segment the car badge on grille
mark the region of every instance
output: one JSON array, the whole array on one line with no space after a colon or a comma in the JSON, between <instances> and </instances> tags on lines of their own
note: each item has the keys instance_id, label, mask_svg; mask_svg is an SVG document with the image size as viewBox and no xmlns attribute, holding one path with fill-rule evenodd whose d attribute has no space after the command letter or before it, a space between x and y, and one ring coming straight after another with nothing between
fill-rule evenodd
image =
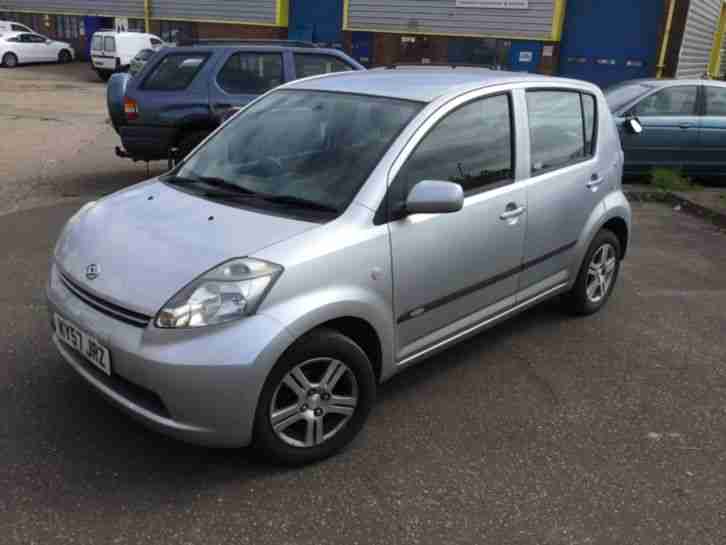
<instances>
[{"instance_id":1,"label":"car badge on grille","mask_svg":"<svg viewBox=\"0 0 726 545\"><path fill-rule=\"evenodd\" d=\"M86 269L86 278L91 281L93 281L99 277L100 273L100 268L99 266L95 264L90 264Z\"/></svg>"}]
</instances>

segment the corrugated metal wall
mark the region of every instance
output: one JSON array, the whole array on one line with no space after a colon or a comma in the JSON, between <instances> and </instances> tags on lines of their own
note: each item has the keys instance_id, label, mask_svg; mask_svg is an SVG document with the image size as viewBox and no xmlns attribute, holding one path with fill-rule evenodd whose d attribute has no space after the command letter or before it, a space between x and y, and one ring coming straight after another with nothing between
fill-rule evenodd
<instances>
[{"instance_id":1,"label":"corrugated metal wall","mask_svg":"<svg viewBox=\"0 0 726 545\"><path fill-rule=\"evenodd\" d=\"M152 17L156 19L175 18L182 18L196 20L235 22L246 22L272 25L276 24L276 0L245 0L241 1L219 0L152 0Z\"/></svg>"},{"instance_id":2,"label":"corrugated metal wall","mask_svg":"<svg viewBox=\"0 0 726 545\"><path fill-rule=\"evenodd\" d=\"M144 0L0 0L0 11L24 11L44 13L77 14L136 17L144 17Z\"/></svg>"},{"instance_id":3,"label":"corrugated metal wall","mask_svg":"<svg viewBox=\"0 0 726 545\"><path fill-rule=\"evenodd\" d=\"M682 42L676 74L676 78L700 78L708 72L710 57L718 25L723 0L691 0Z\"/></svg>"},{"instance_id":4,"label":"corrugated metal wall","mask_svg":"<svg viewBox=\"0 0 726 545\"><path fill-rule=\"evenodd\" d=\"M348 29L399 32L449 34L501 37L525 37L545 40L550 39L555 8L555 0L529 0L527 9L512 9L469 7L457 7L457 0L349 0Z\"/></svg>"}]
</instances>

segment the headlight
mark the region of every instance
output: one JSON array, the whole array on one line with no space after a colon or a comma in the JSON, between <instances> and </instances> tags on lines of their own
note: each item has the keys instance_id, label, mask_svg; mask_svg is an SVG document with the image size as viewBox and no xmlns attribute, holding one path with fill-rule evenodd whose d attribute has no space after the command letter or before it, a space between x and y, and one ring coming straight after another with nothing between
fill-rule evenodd
<instances>
[{"instance_id":1,"label":"headlight","mask_svg":"<svg viewBox=\"0 0 726 545\"><path fill-rule=\"evenodd\" d=\"M226 323L254 313L283 270L279 265L248 258L240 258L227 262L208 272L183 289L168 302L157 315L155 322L158 328L193 328Z\"/></svg>"}]
</instances>

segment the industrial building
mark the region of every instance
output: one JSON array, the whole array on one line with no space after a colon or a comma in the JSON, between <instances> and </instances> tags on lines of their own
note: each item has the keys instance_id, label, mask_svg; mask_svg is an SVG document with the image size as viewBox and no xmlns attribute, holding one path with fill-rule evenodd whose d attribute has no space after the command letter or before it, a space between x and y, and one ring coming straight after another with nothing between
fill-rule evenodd
<instances>
[{"instance_id":1,"label":"industrial building","mask_svg":"<svg viewBox=\"0 0 726 545\"><path fill-rule=\"evenodd\" d=\"M220 2L216 0L0 0L0 19L18 20L51 37L73 42L82 56L87 49L91 34L101 28L146 29L171 42L184 38L300 39L343 48L368 66L402 63L461 63L582 78L605 86L634 77L722 77L726 19L723 0L650 0L643 2L624 0L241 0Z\"/></svg>"}]
</instances>

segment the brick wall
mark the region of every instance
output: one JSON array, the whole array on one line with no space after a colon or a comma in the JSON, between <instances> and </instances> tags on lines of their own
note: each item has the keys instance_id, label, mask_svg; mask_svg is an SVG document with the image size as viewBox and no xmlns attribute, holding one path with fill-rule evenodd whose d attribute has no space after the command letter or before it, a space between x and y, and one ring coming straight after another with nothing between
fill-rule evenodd
<instances>
[{"instance_id":1,"label":"brick wall","mask_svg":"<svg viewBox=\"0 0 726 545\"><path fill-rule=\"evenodd\" d=\"M196 24L197 37L200 39L220 38L221 39L258 39L262 40L273 39L287 39L287 28L226 24L200 22Z\"/></svg>"}]
</instances>

